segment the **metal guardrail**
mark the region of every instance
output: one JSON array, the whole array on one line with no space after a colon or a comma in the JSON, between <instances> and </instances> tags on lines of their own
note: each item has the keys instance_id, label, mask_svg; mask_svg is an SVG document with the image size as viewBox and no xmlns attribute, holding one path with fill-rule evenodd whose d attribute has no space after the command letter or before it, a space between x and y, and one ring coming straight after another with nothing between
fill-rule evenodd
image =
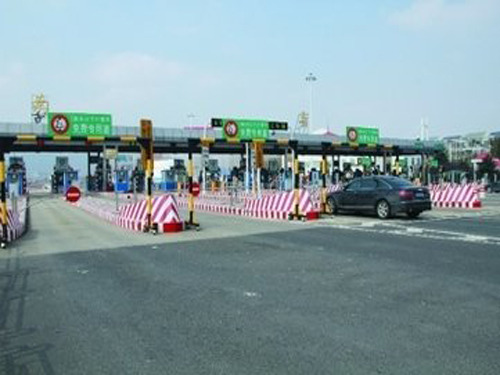
<instances>
[{"instance_id":1,"label":"metal guardrail","mask_svg":"<svg viewBox=\"0 0 500 375\"><path fill-rule=\"evenodd\" d=\"M158 140L167 139L176 139L199 138L205 137L214 138L222 138L222 133L221 129L191 129L169 128L155 127L153 131L154 138ZM46 125L28 123L0 122L0 134L9 135L16 134L27 134L46 135ZM303 142L319 143L327 141L331 141L348 142L345 136L322 135L308 134L294 134L293 139ZM114 126L112 135L116 135L125 136L127 135L140 136L140 128L137 126ZM389 138L380 138L380 144L389 144L397 146L414 146L416 141L413 139ZM271 132L270 139L291 138L292 134L289 132ZM440 141L424 141L419 143L425 147L434 147L441 143Z\"/></svg>"}]
</instances>

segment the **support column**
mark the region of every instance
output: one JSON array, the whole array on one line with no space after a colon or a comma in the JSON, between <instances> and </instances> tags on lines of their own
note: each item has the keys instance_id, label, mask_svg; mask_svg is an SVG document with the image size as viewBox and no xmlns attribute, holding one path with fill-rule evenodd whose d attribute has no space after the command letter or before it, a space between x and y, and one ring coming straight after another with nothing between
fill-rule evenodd
<instances>
[{"instance_id":1,"label":"support column","mask_svg":"<svg viewBox=\"0 0 500 375\"><path fill-rule=\"evenodd\" d=\"M331 156L332 164L332 171L331 184L336 184L340 181L337 181L337 176L335 172L335 156L334 151L332 146L332 152ZM339 169L340 171L340 168Z\"/></svg>"},{"instance_id":2,"label":"support column","mask_svg":"<svg viewBox=\"0 0 500 375\"><path fill-rule=\"evenodd\" d=\"M153 166L153 157L148 146L148 152L146 166L146 200L147 226L148 230L151 230L153 225L152 220L152 188ZM152 142L152 140L149 141Z\"/></svg>"},{"instance_id":3,"label":"support column","mask_svg":"<svg viewBox=\"0 0 500 375\"><path fill-rule=\"evenodd\" d=\"M426 157L424 153L422 153L421 156L421 184L423 185L427 185L427 172L426 161Z\"/></svg>"},{"instance_id":4,"label":"support column","mask_svg":"<svg viewBox=\"0 0 500 375\"><path fill-rule=\"evenodd\" d=\"M91 155L89 150L87 153L87 194L91 189L90 181L91 175Z\"/></svg>"},{"instance_id":5,"label":"support column","mask_svg":"<svg viewBox=\"0 0 500 375\"><path fill-rule=\"evenodd\" d=\"M193 227L193 226L197 227L199 225L195 222L194 211L194 204L193 185L194 181L193 177L194 173L194 168L193 153L195 144L195 140L188 140L188 163L187 167L188 181L188 219L187 223L188 227Z\"/></svg>"},{"instance_id":6,"label":"support column","mask_svg":"<svg viewBox=\"0 0 500 375\"><path fill-rule=\"evenodd\" d=\"M387 173L387 153L388 152L384 151L383 156L383 169L382 171L385 176Z\"/></svg>"},{"instance_id":7,"label":"support column","mask_svg":"<svg viewBox=\"0 0 500 375\"><path fill-rule=\"evenodd\" d=\"M399 158L399 154L400 153L396 152L396 161L395 159L394 169L396 173L396 176L399 176L400 174L400 169Z\"/></svg>"},{"instance_id":8,"label":"support column","mask_svg":"<svg viewBox=\"0 0 500 375\"><path fill-rule=\"evenodd\" d=\"M290 215L292 219L302 219L304 216L300 212L300 191L299 170L298 147L298 142L294 140L295 141L290 141L290 146L293 152L293 165L294 187L294 194L293 213Z\"/></svg>"},{"instance_id":9,"label":"support column","mask_svg":"<svg viewBox=\"0 0 500 375\"><path fill-rule=\"evenodd\" d=\"M327 189L327 181L326 183L327 177L328 168L327 165L327 158L326 151L327 145L323 144L322 147L322 154L321 169L322 179L321 200L321 213L326 213L327 210L326 205L327 207L326 201Z\"/></svg>"},{"instance_id":10,"label":"support column","mask_svg":"<svg viewBox=\"0 0 500 375\"><path fill-rule=\"evenodd\" d=\"M249 165L250 161L249 162L250 156L250 151L248 142L245 142L245 172L244 177L245 191L248 195L250 188L250 169Z\"/></svg>"},{"instance_id":11,"label":"support column","mask_svg":"<svg viewBox=\"0 0 500 375\"><path fill-rule=\"evenodd\" d=\"M5 163L5 155L3 150L0 150L0 209L1 211L0 215L2 230L1 247L5 248L8 241L8 232L7 234L8 226L7 206L6 197L5 172L6 172Z\"/></svg>"},{"instance_id":12,"label":"support column","mask_svg":"<svg viewBox=\"0 0 500 375\"><path fill-rule=\"evenodd\" d=\"M118 184L118 164L117 159L118 161L118 154L119 148L120 147L116 146L116 153L114 163L114 169L115 181L114 185L115 201L115 209L117 213L119 210L119 197L117 188Z\"/></svg>"},{"instance_id":13,"label":"support column","mask_svg":"<svg viewBox=\"0 0 500 375\"><path fill-rule=\"evenodd\" d=\"M103 184L102 188L103 192L107 192L107 167L106 150L106 146L107 145L103 144L103 150L102 163L103 163L102 167L103 179L102 184Z\"/></svg>"},{"instance_id":14,"label":"support column","mask_svg":"<svg viewBox=\"0 0 500 375\"><path fill-rule=\"evenodd\" d=\"M141 118L140 123L142 143L141 156L142 166L145 172L146 186L146 217L147 221L144 230L145 232L150 231L155 235L158 229L152 221L152 182L153 174L154 152L153 129L153 124L151 120Z\"/></svg>"}]
</instances>

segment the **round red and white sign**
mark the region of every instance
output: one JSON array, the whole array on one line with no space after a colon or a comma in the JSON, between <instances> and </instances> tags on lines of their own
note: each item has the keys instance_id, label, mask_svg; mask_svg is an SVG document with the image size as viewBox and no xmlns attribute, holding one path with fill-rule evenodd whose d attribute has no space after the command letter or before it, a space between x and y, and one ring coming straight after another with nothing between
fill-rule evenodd
<instances>
[{"instance_id":1,"label":"round red and white sign","mask_svg":"<svg viewBox=\"0 0 500 375\"><path fill-rule=\"evenodd\" d=\"M238 126L236 122L232 120L228 120L224 126L224 131L227 137L232 138L236 137L238 134Z\"/></svg>"},{"instance_id":2,"label":"round red and white sign","mask_svg":"<svg viewBox=\"0 0 500 375\"><path fill-rule=\"evenodd\" d=\"M64 134L68 132L70 125L69 121L67 117L63 115L55 115L52 119L50 124L53 131L57 134Z\"/></svg>"},{"instance_id":3,"label":"round red and white sign","mask_svg":"<svg viewBox=\"0 0 500 375\"><path fill-rule=\"evenodd\" d=\"M192 194L194 197L198 197L200 193L200 187L199 183L194 182L192 185L192 189L191 190Z\"/></svg>"},{"instance_id":4,"label":"round red and white sign","mask_svg":"<svg viewBox=\"0 0 500 375\"><path fill-rule=\"evenodd\" d=\"M350 128L347 133L348 140L351 142L356 142L358 137L358 134L356 129L354 128Z\"/></svg>"},{"instance_id":5,"label":"round red and white sign","mask_svg":"<svg viewBox=\"0 0 500 375\"><path fill-rule=\"evenodd\" d=\"M81 193L79 189L75 186L70 186L72 187L69 187L66 193L66 200L72 203L73 203L77 202L80 198L81 197Z\"/></svg>"}]
</instances>

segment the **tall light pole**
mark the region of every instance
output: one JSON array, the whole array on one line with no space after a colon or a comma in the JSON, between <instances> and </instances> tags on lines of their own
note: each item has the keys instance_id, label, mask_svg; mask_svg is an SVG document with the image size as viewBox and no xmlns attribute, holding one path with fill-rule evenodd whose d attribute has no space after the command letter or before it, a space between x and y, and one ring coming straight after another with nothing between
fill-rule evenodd
<instances>
[{"instance_id":1,"label":"tall light pole","mask_svg":"<svg viewBox=\"0 0 500 375\"><path fill-rule=\"evenodd\" d=\"M308 82L310 87L309 106L309 130L312 131L313 127L313 84L317 79L318 78L311 73L310 73L305 77L306 82Z\"/></svg>"}]
</instances>

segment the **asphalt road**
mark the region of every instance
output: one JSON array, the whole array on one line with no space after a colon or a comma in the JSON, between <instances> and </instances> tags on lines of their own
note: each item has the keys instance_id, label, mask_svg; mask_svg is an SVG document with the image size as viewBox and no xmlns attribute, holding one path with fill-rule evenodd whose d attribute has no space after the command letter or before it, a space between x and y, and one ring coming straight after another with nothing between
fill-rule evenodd
<instances>
[{"instance_id":1,"label":"asphalt road","mask_svg":"<svg viewBox=\"0 0 500 375\"><path fill-rule=\"evenodd\" d=\"M328 222L321 225L281 224L200 214L200 221L208 223L206 232L183 233L174 237L153 237L125 232L57 201L33 206L33 234L0 254L0 373L13 374L500 374L500 246L492 243L420 236L380 230L375 226L336 227ZM70 235L59 241L70 226L78 235L72 244ZM43 229L51 220L63 223L48 232ZM233 232L231 236L217 238L217 233ZM104 251L97 240L105 235ZM428 221L434 225L452 220ZM426 225L424 220L406 225Z\"/></svg>"}]
</instances>

